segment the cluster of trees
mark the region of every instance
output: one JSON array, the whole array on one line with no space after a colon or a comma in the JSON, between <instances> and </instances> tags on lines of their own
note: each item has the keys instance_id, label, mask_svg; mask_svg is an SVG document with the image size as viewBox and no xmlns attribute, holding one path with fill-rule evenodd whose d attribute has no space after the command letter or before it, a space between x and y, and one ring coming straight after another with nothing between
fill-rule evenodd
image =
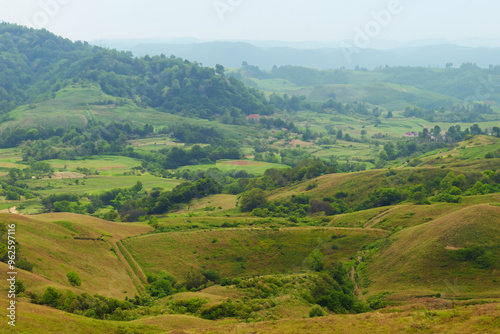
<instances>
[{"instance_id":1,"label":"cluster of trees","mask_svg":"<svg viewBox=\"0 0 500 334\"><path fill-rule=\"evenodd\" d=\"M35 128L26 131L24 136L18 136L15 141L9 138L12 132L8 129L0 135L0 141L4 142L9 141L9 145L22 145L22 151L23 161L58 159L65 159L69 160L84 156L107 154L115 154L124 153L127 145L127 140L133 138L140 138L150 134L155 130L152 126L147 124L139 127L128 124L114 123L107 124L90 122L84 128L72 124L69 129L57 128L58 129L49 128L44 130ZM17 129L13 132L22 132L25 130Z\"/></svg>"},{"instance_id":2,"label":"cluster of trees","mask_svg":"<svg viewBox=\"0 0 500 334\"><path fill-rule=\"evenodd\" d=\"M210 144L221 140L227 137L217 129L213 127L208 127L198 126L190 124L177 124L169 127L165 127L158 132L161 134L167 134L171 137L183 143L188 144Z\"/></svg>"},{"instance_id":3,"label":"cluster of trees","mask_svg":"<svg viewBox=\"0 0 500 334\"><path fill-rule=\"evenodd\" d=\"M482 134L490 134L489 130L484 130L479 127L477 123L468 128L462 130L460 125L451 126L444 134L442 130L437 124L434 128L429 129L425 128L419 134L418 138L399 141L395 143L390 141L385 143L383 146L383 150L379 153L379 158L383 161L391 161L401 157L409 157L416 154L417 152L422 153L445 147L451 147L450 145L464 140L472 136ZM491 130L495 133L500 134L500 128L495 127Z\"/></svg>"},{"instance_id":4,"label":"cluster of trees","mask_svg":"<svg viewBox=\"0 0 500 334\"><path fill-rule=\"evenodd\" d=\"M41 150L46 147L51 147L61 145L84 149L90 154L96 154L117 151L118 147L113 148L109 146L118 141L124 141L128 138L138 138L146 136L154 132L154 126L147 124L143 126L135 126L128 123L121 123L113 122L105 125L101 122L97 123L91 121L85 126L78 126L74 124L70 125L67 129L53 126L29 128L30 129L17 128L13 129L9 128L4 129L0 135L0 148L5 148L16 147L26 141L31 145L37 144L38 141L45 143L39 146ZM28 152L36 156L35 151Z\"/></svg>"},{"instance_id":5,"label":"cluster of trees","mask_svg":"<svg viewBox=\"0 0 500 334\"><path fill-rule=\"evenodd\" d=\"M242 194L239 201L242 212L251 212L252 216L267 217L284 217L295 223L301 218L320 213L327 215L333 215L398 204L407 201L421 205L438 202L459 203L463 196L481 195L500 192L500 171L486 171L482 174L476 173L455 175L453 171L446 173L438 170L439 177L434 174L424 175L411 175L406 181L396 172L391 170L385 175L399 185L398 187L379 188L371 192L364 198L345 191L338 191L333 195L318 199L306 194L294 195L290 198L272 201L268 201L266 192L258 188L254 188ZM247 186L253 186L252 182ZM314 184L310 188L314 188Z\"/></svg>"},{"instance_id":6,"label":"cluster of trees","mask_svg":"<svg viewBox=\"0 0 500 334\"><path fill-rule=\"evenodd\" d=\"M286 169L282 169L272 168L265 171L264 176L251 180L248 187L257 188L264 190L270 190L286 186L294 182L298 182L314 178L326 174L334 173L338 172L337 166L335 164L331 164L319 158L308 158L302 160L294 167Z\"/></svg>"},{"instance_id":7,"label":"cluster of trees","mask_svg":"<svg viewBox=\"0 0 500 334\"><path fill-rule=\"evenodd\" d=\"M47 287L45 291L41 296L34 293L30 293L31 303L49 306L67 312L85 316L91 318L103 320L126 321L134 320L138 316L134 313L135 305L128 301L120 301L116 299L104 297L98 294L92 296L86 293L78 295L68 289L65 293L53 287Z\"/></svg>"},{"instance_id":8,"label":"cluster of trees","mask_svg":"<svg viewBox=\"0 0 500 334\"><path fill-rule=\"evenodd\" d=\"M15 267L28 271L32 271L33 267L32 263L22 256L23 253L21 245L16 241L13 242L12 240L8 241L8 227L6 223L0 223L0 261L6 263L15 263ZM12 252L13 248L16 251Z\"/></svg>"},{"instance_id":9,"label":"cluster of trees","mask_svg":"<svg viewBox=\"0 0 500 334\"><path fill-rule=\"evenodd\" d=\"M48 177L53 174L53 169L47 162L39 161L32 161L28 167L22 170L17 168L11 168L6 176L0 182L1 188L0 195L6 196L6 200L20 200L22 195L26 199L31 199L37 196L36 192L30 189L25 181L27 179Z\"/></svg>"},{"instance_id":10,"label":"cluster of trees","mask_svg":"<svg viewBox=\"0 0 500 334\"><path fill-rule=\"evenodd\" d=\"M195 145L188 149L179 147L174 147L170 149L163 149L153 152L146 153L134 151L132 147L128 147L124 155L144 161L142 162L142 168L149 171L154 174L161 175L166 175L166 169L174 169L183 166L202 164L215 164L216 161L222 159L240 159L243 155L240 149L240 145L237 141L231 140L219 141L208 146Z\"/></svg>"},{"instance_id":11,"label":"cluster of trees","mask_svg":"<svg viewBox=\"0 0 500 334\"><path fill-rule=\"evenodd\" d=\"M442 107L438 110L418 108L419 107L406 107L406 108L403 114L406 117L414 117L424 119L430 122L473 122L484 121L485 119L484 115L489 115L493 114L493 109L488 104L482 103L473 103L471 104L467 104L455 105L448 109L448 110Z\"/></svg>"}]
</instances>

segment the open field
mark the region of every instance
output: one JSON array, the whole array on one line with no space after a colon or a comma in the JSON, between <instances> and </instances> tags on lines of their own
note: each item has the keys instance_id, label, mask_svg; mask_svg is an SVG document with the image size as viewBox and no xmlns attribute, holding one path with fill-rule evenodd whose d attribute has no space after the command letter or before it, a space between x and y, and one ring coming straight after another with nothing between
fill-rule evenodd
<instances>
[{"instance_id":1,"label":"open field","mask_svg":"<svg viewBox=\"0 0 500 334\"><path fill-rule=\"evenodd\" d=\"M43 189L37 190L40 194L45 195L65 193L86 194L86 193L93 194L116 188L122 188L131 187L140 181L145 189L160 188L170 190L182 182L174 179L166 179L153 176L148 174L143 175L109 176L90 176L84 179L53 179L31 180L27 182L30 187ZM75 184L76 180L78 180L78 184Z\"/></svg>"},{"instance_id":2,"label":"open field","mask_svg":"<svg viewBox=\"0 0 500 334\"><path fill-rule=\"evenodd\" d=\"M157 151L161 149L169 149L176 146L182 147L186 145L183 143L176 142L169 137L165 136L154 136L156 137L133 140L129 141L130 145L134 148L134 150L146 152Z\"/></svg>"},{"instance_id":3,"label":"open field","mask_svg":"<svg viewBox=\"0 0 500 334\"><path fill-rule=\"evenodd\" d=\"M134 167L140 166L141 162L135 159L121 156L96 156L92 158L73 160L46 160L54 169L61 171L77 171L77 168L85 168L98 171L100 175L119 174L128 171Z\"/></svg>"},{"instance_id":4,"label":"open field","mask_svg":"<svg viewBox=\"0 0 500 334\"><path fill-rule=\"evenodd\" d=\"M225 172L243 170L254 175L262 175L267 170L271 168L289 168L289 166L284 165L258 161L248 160L219 160L216 164L210 165L203 165L187 166L179 168L180 171L189 170L193 171L200 170L206 170L212 168L217 168L220 170Z\"/></svg>"},{"instance_id":5,"label":"open field","mask_svg":"<svg viewBox=\"0 0 500 334\"><path fill-rule=\"evenodd\" d=\"M26 165L22 164L21 149L19 148L11 148L7 149L0 149L0 172L4 171L8 171L8 169L13 168L17 168L22 169L26 167Z\"/></svg>"}]
</instances>

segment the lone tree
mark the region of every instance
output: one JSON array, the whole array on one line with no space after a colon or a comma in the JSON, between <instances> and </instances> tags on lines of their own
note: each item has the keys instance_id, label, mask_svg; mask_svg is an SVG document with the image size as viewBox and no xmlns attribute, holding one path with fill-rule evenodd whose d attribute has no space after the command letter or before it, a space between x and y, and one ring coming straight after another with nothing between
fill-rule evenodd
<instances>
[{"instance_id":1,"label":"lone tree","mask_svg":"<svg viewBox=\"0 0 500 334\"><path fill-rule=\"evenodd\" d=\"M253 190L248 191L241 196L240 201L240 206L242 211L245 212L249 212L259 207L263 206L267 203L267 199L265 197L264 191L258 188L251 189Z\"/></svg>"}]
</instances>

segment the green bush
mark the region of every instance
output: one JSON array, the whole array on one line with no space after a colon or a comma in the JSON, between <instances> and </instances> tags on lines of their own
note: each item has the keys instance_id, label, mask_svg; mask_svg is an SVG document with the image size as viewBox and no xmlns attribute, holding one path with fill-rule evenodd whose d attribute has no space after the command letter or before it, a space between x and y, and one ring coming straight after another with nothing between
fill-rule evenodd
<instances>
[{"instance_id":1,"label":"green bush","mask_svg":"<svg viewBox=\"0 0 500 334\"><path fill-rule=\"evenodd\" d=\"M484 269L488 268L495 264L496 260L494 254L490 251L486 251L486 248L481 246L474 246L462 249L461 249L456 252L457 259L460 261L466 261L473 262L475 266L479 268Z\"/></svg>"},{"instance_id":2,"label":"green bush","mask_svg":"<svg viewBox=\"0 0 500 334\"><path fill-rule=\"evenodd\" d=\"M219 284L221 281L220 274L214 270L207 270L202 273L202 274L207 280L216 283L214 284Z\"/></svg>"},{"instance_id":3,"label":"green bush","mask_svg":"<svg viewBox=\"0 0 500 334\"><path fill-rule=\"evenodd\" d=\"M203 305L207 303L207 301L205 300L200 299L196 298L196 299L185 300L173 301L171 305L171 310L172 308L173 313L180 314L187 314L185 313L193 314L197 313L201 308Z\"/></svg>"},{"instance_id":4,"label":"green bush","mask_svg":"<svg viewBox=\"0 0 500 334\"><path fill-rule=\"evenodd\" d=\"M72 271L71 271L66 274L68 275L66 275L69 281L72 286L81 286L81 280L79 276L76 272Z\"/></svg>"},{"instance_id":5,"label":"green bush","mask_svg":"<svg viewBox=\"0 0 500 334\"><path fill-rule=\"evenodd\" d=\"M324 266L323 257L323 255L319 249L315 249L309 256L311 263L311 269L318 272L322 270Z\"/></svg>"},{"instance_id":6,"label":"green bush","mask_svg":"<svg viewBox=\"0 0 500 334\"><path fill-rule=\"evenodd\" d=\"M174 287L177 282L176 278L169 274L163 271L159 272L161 273L155 274L151 274L147 275L147 280L149 284L148 290L151 296L154 297L163 298L170 295L174 294Z\"/></svg>"},{"instance_id":7,"label":"green bush","mask_svg":"<svg viewBox=\"0 0 500 334\"><path fill-rule=\"evenodd\" d=\"M317 317L321 317L326 315L326 313L323 309L323 308L318 305L316 305L310 310L309 317L312 318Z\"/></svg>"},{"instance_id":8,"label":"green bush","mask_svg":"<svg viewBox=\"0 0 500 334\"><path fill-rule=\"evenodd\" d=\"M200 314L203 319L214 320L222 319L225 318L236 317L237 315L237 310L235 305L231 302L226 302L219 305L214 306L204 310Z\"/></svg>"},{"instance_id":9,"label":"green bush","mask_svg":"<svg viewBox=\"0 0 500 334\"><path fill-rule=\"evenodd\" d=\"M369 297L367 300L367 302L370 308L374 310L380 309L386 307L387 304L386 303L384 296L384 294L379 294Z\"/></svg>"}]
</instances>

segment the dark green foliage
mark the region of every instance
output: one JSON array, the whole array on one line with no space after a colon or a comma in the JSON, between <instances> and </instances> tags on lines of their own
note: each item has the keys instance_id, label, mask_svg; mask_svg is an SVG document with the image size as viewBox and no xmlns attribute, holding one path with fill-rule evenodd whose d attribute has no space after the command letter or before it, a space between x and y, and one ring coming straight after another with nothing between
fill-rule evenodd
<instances>
[{"instance_id":1,"label":"dark green foliage","mask_svg":"<svg viewBox=\"0 0 500 334\"><path fill-rule=\"evenodd\" d=\"M203 319L214 320L216 320L226 318L236 317L237 315L237 309L234 303L230 302L226 302L212 307L211 307L202 311L200 315Z\"/></svg>"},{"instance_id":2,"label":"dark green foliage","mask_svg":"<svg viewBox=\"0 0 500 334\"><path fill-rule=\"evenodd\" d=\"M357 300L354 294L354 285L348 275L348 271L346 267L340 264L336 264L328 273L321 273L312 280L313 285L311 289L311 297L313 302L335 313L359 313L368 311L369 307L365 304Z\"/></svg>"},{"instance_id":3,"label":"dark green foliage","mask_svg":"<svg viewBox=\"0 0 500 334\"><path fill-rule=\"evenodd\" d=\"M0 261L5 263L9 263L9 260L12 260L11 256L14 255L8 251L13 251L13 247L15 247L15 255L14 257L15 267L21 269L28 271L32 271L34 265L22 256L23 252L22 247L16 240L14 244L9 244L8 237L8 231L7 224L0 222Z\"/></svg>"},{"instance_id":4,"label":"dark green foliage","mask_svg":"<svg viewBox=\"0 0 500 334\"><path fill-rule=\"evenodd\" d=\"M189 290L195 290L201 288L207 282L207 278L198 270L194 269L191 269L188 273L186 279L186 288Z\"/></svg>"},{"instance_id":5,"label":"dark green foliage","mask_svg":"<svg viewBox=\"0 0 500 334\"><path fill-rule=\"evenodd\" d=\"M62 296L64 295L55 288L51 287L47 287L47 288L44 293L41 297L40 302L40 304L45 305L52 306L50 307L58 308L62 306Z\"/></svg>"},{"instance_id":6,"label":"dark green foliage","mask_svg":"<svg viewBox=\"0 0 500 334\"><path fill-rule=\"evenodd\" d=\"M176 278L169 274L163 271L159 272L161 273L147 275L147 280L149 284L148 289L149 292L152 297L163 298L167 296L172 295L174 291L173 287L177 282Z\"/></svg>"},{"instance_id":7,"label":"dark green foliage","mask_svg":"<svg viewBox=\"0 0 500 334\"><path fill-rule=\"evenodd\" d=\"M255 188L243 194L240 199L239 202L240 207L243 212L249 212L257 208L265 206L267 202L267 200L264 193L261 189Z\"/></svg>"},{"instance_id":8,"label":"dark green foliage","mask_svg":"<svg viewBox=\"0 0 500 334\"><path fill-rule=\"evenodd\" d=\"M372 310L377 310L386 307L387 305L385 298L386 294L385 293L381 293L373 296L370 296L367 300L367 302L369 306Z\"/></svg>"},{"instance_id":9,"label":"dark green foliage","mask_svg":"<svg viewBox=\"0 0 500 334\"><path fill-rule=\"evenodd\" d=\"M485 120L484 116L492 114L493 110L490 105L483 103L475 103L468 105L454 105L446 111L442 109L438 111L431 109L415 108L407 107L404 112L404 117L415 117L424 119L430 122L458 122L467 123L481 121Z\"/></svg>"},{"instance_id":10,"label":"dark green foliage","mask_svg":"<svg viewBox=\"0 0 500 334\"><path fill-rule=\"evenodd\" d=\"M198 299L192 299L188 300L183 300L173 301L170 306L172 313L179 314L191 314L193 315L197 313L207 302L206 300Z\"/></svg>"},{"instance_id":11,"label":"dark green foliage","mask_svg":"<svg viewBox=\"0 0 500 334\"><path fill-rule=\"evenodd\" d=\"M2 46L5 68L1 70L2 86L10 89L0 91L0 112L7 112L20 103L34 102L36 96L48 96L72 83L75 77L83 81L97 83L105 93L114 97L131 99L141 106L149 106L161 110L199 118L229 117L228 121L232 122L252 113L266 115L273 112L274 108L260 91L247 88L239 81L233 77L229 78L216 74L216 70L178 58L161 56L132 58L132 53L106 49L79 42L73 42L54 35L45 30L34 30L6 23L0 23L0 42ZM29 138L36 138L40 135L30 129Z\"/></svg>"},{"instance_id":12,"label":"dark green foliage","mask_svg":"<svg viewBox=\"0 0 500 334\"><path fill-rule=\"evenodd\" d=\"M81 286L81 280L79 276L76 272L72 271L71 271L69 272L68 272L66 276L67 276L68 280L72 286Z\"/></svg>"},{"instance_id":13,"label":"dark green foliage","mask_svg":"<svg viewBox=\"0 0 500 334\"><path fill-rule=\"evenodd\" d=\"M47 287L42 296L31 293L31 302L36 304L45 305L65 311L97 319L105 320L126 321L134 320L137 317L130 312L135 306L128 301L120 301L112 298L108 298L98 295L91 296L86 293L81 295L77 295L71 291L67 291L65 294L53 287Z\"/></svg>"},{"instance_id":14,"label":"dark green foliage","mask_svg":"<svg viewBox=\"0 0 500 334\"><path fill-rule=\"evenodd\" d=\"M391 205L396 204L402 201L406 198L406 195L402 192L396 189L392 188L383 188L377 190L370 194L368 200L361 205L365 209L376 207L387 206Z\"/></svg>"},{"instance_id":15,"label":"dark green foliage","mask_svg":"<svg viewBox=\"0 0 500 334\"><path fill-rule=\"evenodd\" d=\"M211 270L206 270L202 273L205 278L209 281L213 282L213 283L217 284L221 283L221 280L220 275L217 271L213 270L209 269Z\"/></svg>"},{"instance_id":16,"label":"dark green foliage","mask_svg":"<svg viewBox=\"0 0 500 334\"><path fill-rule=\"evenodd\" d=\"M323 309L323 308L318 305L314 305L310 311L309 316L311 318L318 317L322 317L326 315L326 313Z\"/></svg>"},{"instance_id":17,"label":"dark green foliage","mask_svg":"<svg viewBox=\"0 0 500 334\"><path fill-rule=\"evenodd\" d=\"M26 291L26 287L24 283L24 281L17 279L15 283L15 293L18 294L22 293Z\"/></svg>"},{"instance_id":18,"label":"dark green foliage","mask_svg":"<svg viewBox=\"0 0 500 334\"><path fill-rule=\"evenodd\" d=\"M6 194L6 200L15 201L20 200L20 195L16 193L11 191L7 191Z\"/></svg>"},{"instance_id":19,"label":"dark green foliage","mask_svg":"<svg viewBox=\"0 0 500 334\"><path fill-rule=\"evenodd\" d=\"M457 260L462 261L466 261L473 262L476 267L483 269L489 268L493 265L498 262L494 255L491 251L487 251L485 247L479 246L474 246L466 248L456 251Z\"/></svg>"},{"instance_id":20,"label":"dark green foliage","mask_svg":"<svg viewBox=\"0 0 500 334\"><path fill-rule=\"evenodd\" d=\"M311 264L311 269L318 272L322 271L324 266L323 255L319 249L315 249L309 256L309 257Z\"/></svg>"}]
</instances>

